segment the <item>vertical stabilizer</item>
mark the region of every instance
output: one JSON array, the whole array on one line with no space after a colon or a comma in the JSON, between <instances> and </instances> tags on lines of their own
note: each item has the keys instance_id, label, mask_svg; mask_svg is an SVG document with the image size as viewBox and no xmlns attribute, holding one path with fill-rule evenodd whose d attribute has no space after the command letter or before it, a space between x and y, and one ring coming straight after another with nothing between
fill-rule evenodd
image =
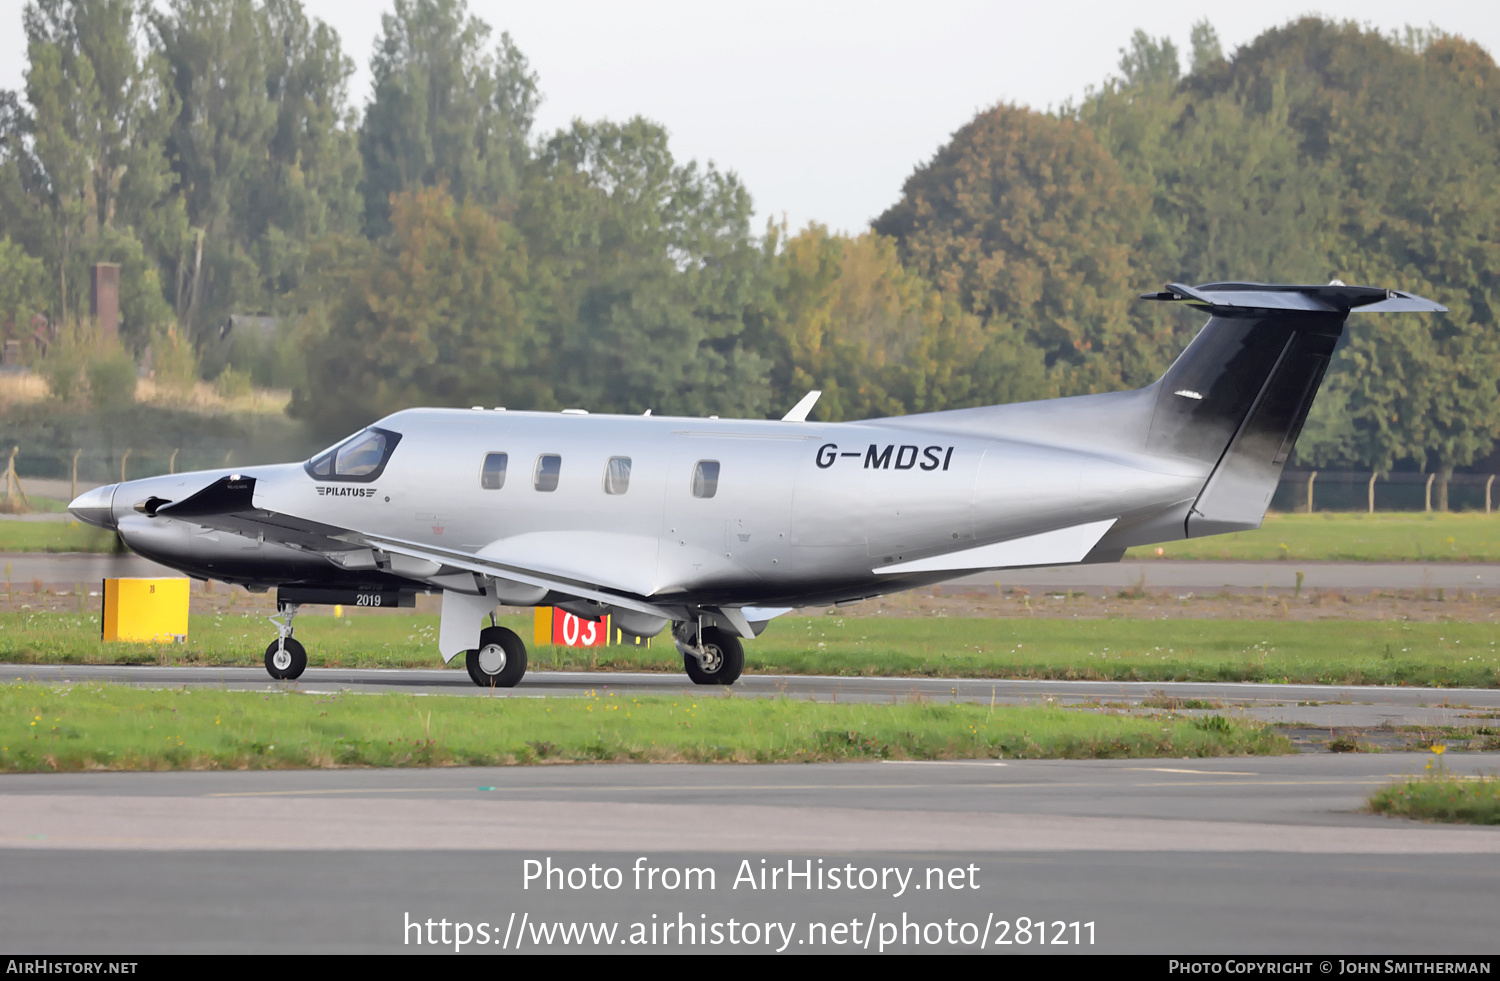
<instances>
[{"instance_id":1,"label":"vertical stabilizer","mask_svg":"<svg viewBox=\"0 0 1500 981\"><path fill-rule=\"evenodd\" d=\"M1442 306L1409 294L1367 287L1327 286L1288 286L1241 283L1222 283L1191 287L1169 284L1163 293L1144 295L1148 299L1185 301L1212 313L1205 327L1157 384L1157 401L1147 441L1148 452L1213 464L1213 470L1185 520L1185 536L1196 537L1259 527L1318 390L1350 311L1444 311Z\"/></svg>"}]
</instances>

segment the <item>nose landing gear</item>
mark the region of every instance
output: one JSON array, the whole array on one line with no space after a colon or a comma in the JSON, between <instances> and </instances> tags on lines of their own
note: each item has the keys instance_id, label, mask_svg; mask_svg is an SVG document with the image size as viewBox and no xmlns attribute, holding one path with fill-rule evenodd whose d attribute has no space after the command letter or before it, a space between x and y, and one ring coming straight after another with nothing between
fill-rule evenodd
<instances>
[{"instance_id":1,"label":"nose landing gear","mask_svg":"<svg viewBox=\"0 0 1500 981\"><path fill-rule=\"evenodd\" d=\"M277 627L279 637L268 646L265 656L265 667L274 680L296 680L303 672L308 664L305 648L293 638L292 622L298 609L296 604L283 604L278 607L278 614L267 618Z\"/></svg>"}]
</instances>

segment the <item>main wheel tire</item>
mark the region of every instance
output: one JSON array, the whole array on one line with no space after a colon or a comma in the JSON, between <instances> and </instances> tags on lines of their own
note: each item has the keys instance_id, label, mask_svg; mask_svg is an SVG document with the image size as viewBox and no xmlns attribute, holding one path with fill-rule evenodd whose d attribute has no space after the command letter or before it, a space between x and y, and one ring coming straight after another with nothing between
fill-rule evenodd
<instances>
[{"instance_id":1,"label":"main wheel tire","mask_svg":"<svg viewBox=\"0 0 1500 981\"><path fill-rule=\"evenodd\" d=\"M287 637L284 642L284 649L279 641L274 641L268 646L265 656L265 667L272 678L278 680L295 680L303 673L307 664L307 656L303 645L292 637Z\"/></svg>"},{"instance_id":2,"label":"main wheel tire","mask_svg":"<svg viewBox=\"0 0 1500 981\"><path fill-rule=\"evenodd\" d=\"M466 664L469 675L476 685L485 688L506 688L515 686L524 676L527 665L527 657L524 643L516 633L506 628L497 626L484 629L480 634L480 648L466 652Z\"/></svg>"},{"instance_id":3,"label":"main wheel tire","mask_svg":"<svg viewBox=\"0 0 1500 981\"><path fill-rule=\"evenodd\" d=\"M707 657L702 661L692 654L683 654L686 674L696 685L731 685L739 679L744 667L744 655L742 643L739 638L719 628L707 628L702 631L701 644Z\"/></svg>"}]
</instances>

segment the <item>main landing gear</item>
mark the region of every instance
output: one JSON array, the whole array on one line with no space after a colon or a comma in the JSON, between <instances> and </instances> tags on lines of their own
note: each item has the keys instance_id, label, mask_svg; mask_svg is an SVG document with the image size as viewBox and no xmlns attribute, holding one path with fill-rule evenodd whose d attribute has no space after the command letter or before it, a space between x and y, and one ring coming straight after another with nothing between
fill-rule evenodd
<instances>
[{"instance_id":1,"label":"main landing gear","mask_svg":"<svg viewBox=\"0 0 1500 981\"><path fill-rule=\"evenodd\" d=\"M697 630L695 624L681 624L673 635L683 656L685 670L690 680L699 685L731 685L739 679L744 667L743 645L738 637L718 627L707 627Z\"/></svg>"},{"instance_id":2,"label":"main landing gear","mask_svg":"<svg viewBox=\"0 0 1500 981\"><path fill-rule=\"evenodd\" d=\"M491 625L480 632L479 648L465 652L467 672L476 685L485 688L506 688L515 686L523 677L527 667L527 655L524 643L515 632L507 628L493 625L493 617Z\"/></svg>"},{"instance_id":3,"label":"main landing gear","mask_svg":"<svg viewBox=\"0 0 1500 981\"><path fill-rule=\"evenodd\" d=\"M278 614L268 618L278 629L278 638L268 646L265 656L265 666L271 677L277 680L295 680L303 673L307 664L307 654L302 644L293 638L292 622L298 609L296 604L285 604L278 607Z\"/></svg>"}]
</instances>

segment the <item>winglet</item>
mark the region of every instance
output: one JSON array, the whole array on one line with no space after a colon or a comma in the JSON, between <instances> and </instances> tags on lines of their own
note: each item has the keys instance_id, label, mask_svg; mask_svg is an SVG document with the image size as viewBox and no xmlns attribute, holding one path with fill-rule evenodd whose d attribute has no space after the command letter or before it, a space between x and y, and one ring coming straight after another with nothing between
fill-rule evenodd
<instances>
[{"instance_id":1,"label":"winglet","mask_svg":"<svg viewBox=\"0 0 1500 981\"><path fill-rule=\"evenodd\" d=\"M805 422L811 410L821 395L821 390L811 390L783 417L781 421Z\"/></svg>"}]
</instances>

